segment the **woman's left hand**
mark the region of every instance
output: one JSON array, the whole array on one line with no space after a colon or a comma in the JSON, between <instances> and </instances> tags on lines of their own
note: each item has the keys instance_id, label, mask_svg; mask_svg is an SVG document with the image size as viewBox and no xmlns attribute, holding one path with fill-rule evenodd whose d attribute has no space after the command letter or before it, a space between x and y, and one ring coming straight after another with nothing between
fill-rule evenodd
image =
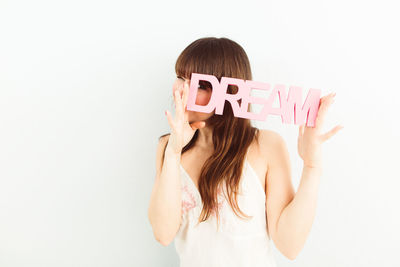
<instances>
[{"instance_id":1,"label":"woman's left hand","mask_svg":"<svg viewBox=\"0 0 400 267\"><path fill-rule=\"evenodd\" d=\"M340 130L345 127L339 125L335 126L335 127L326 133L320 134L321 129L328 109L333 102L335 97L336 93L332 93L325 96L320 99L320 103L314 127L309 127L304 124L299 126L298 147L298 152L300 156L303 160L304 166L315 168L316 167L321 167L321 144L330 138Z\"/></svg>"}]
</instances>

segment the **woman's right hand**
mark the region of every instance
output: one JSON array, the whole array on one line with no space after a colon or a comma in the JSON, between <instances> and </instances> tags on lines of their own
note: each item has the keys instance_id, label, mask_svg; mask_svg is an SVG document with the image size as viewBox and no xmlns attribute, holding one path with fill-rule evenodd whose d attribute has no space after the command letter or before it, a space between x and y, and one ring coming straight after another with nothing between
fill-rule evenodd
<instances>
[{"instance_id":1,"label":"woman's right hand","mask_svg":"<svg viewBox=\"0 0 400 267\"><path fill-rule=\"evenodd\" d=\"M168 145L174 152L180 154L184 146L189 143L193 136L196 130L205 127L205 121L197 121L189 124L188 119L188 112L186 108L188 96L189 88L189 82L188 80L181 84L179 88L174 88L173 95L174 93L175 113L174 118L168 110L165 112L171 129L171 133L169 138ZM183 91L182 97L180 92L182 87Z\"/></svg>"}]
</instances>

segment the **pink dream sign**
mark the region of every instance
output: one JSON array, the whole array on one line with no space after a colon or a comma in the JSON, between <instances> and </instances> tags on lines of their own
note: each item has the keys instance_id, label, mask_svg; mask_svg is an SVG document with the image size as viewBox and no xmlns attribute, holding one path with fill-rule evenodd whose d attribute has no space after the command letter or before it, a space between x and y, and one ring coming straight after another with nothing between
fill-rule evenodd
<instances>
[{"instance_id":1,"label":"pink dream sign","mask_svg":"<svg viewBox=\"0 0 400 267\"><path fill-rule=\"evenodd\" d=\"M259 82L228 77L222 77L220 83L215 76L206 74L192 73L191 78L187 106L187 110L207 113L211 113L215 109L215 114L222 115L225 102L225 100L229 101L235 117L246 118L256 120L266 120L269 114L278 115L282 117L282 123L291 124L293 118L296 125L307 123L307 126L314 127L319 107L321 90L317 89L310 89L303 105L302 102L302 88L297 86L290 86L288 97L286 95L285 86L280 84L275 85L270 94L268 99L261 98L257 98L250 96L251 89L259 89L268 91L272 87L267 83ZM198 89L199 81L207 81L211 83L213 89L211 97L207 105L199 105L195 104ZM260 113L257 114L247 111L249 103L263 104L264 106ZM227 93L227 85L236 85L239 91L235 94ZM280 108L273 108L272 105L277 94L279 95ZM237 101L241 98L241 107Z\"/></svg>"}]
</instances>

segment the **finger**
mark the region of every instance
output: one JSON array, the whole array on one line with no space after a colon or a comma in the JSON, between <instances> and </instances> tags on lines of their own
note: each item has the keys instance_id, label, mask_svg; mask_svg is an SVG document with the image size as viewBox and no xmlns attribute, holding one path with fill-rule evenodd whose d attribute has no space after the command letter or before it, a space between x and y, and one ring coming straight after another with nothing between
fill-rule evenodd
<instances>
[{"instance_id":1,"label":"finger","mask_svg":"<svg viewBox=\"0 0 400 267\"><path fill-rule=\"evenodd\" d=\"M183 96L183 105L184 109L186 108L187 104L188 94L189 88L188 81L185 81L184 85Z\"/></svg>"},{"instance_id":2,"label":"finger","mask_svg":"<svg viewBox=\"0 0 400 267\"><path fill-rule=\"evenodd\" d=\"M184 112L184 122L188 122L188 112L186 109Z\"/></svg>"},{"instance_id":3,"label":"finger","mask_svg":"<svg viewBox=\"0 0 400 267\"><path fill-rule=\"evenodd\" d=\"M173 90L172 95L173 100L174 108L176 108L176 91L180 90L178 89L180 88L175 88L174 86Z\"/></svg>"},{"instance_id":4,"label":"finger","mask_svg":"<svg viewBox=\"0 0 400 267\"><path fill-rule=\"evenodd\" d=\"M176 90L175 93L175 97L176 105L175 110L176 108L176 116L179 116L177 117L182 118L183 114L182 104L182 100L179 90Z\"/></svg>"},{"instance_id":5,"label":"finger","mask_svg":"<svg viewBox=\"0 0 400 267\"><path fill-rule=\"evenodd\" d=\"M301 137L304 133L304 125L305 124L299 126L299 136Z\"/></svg>"},{"instance_id":6,"label":"finger","mask_svg":"<svg viewBox=\"0 0 400 267\"><path fill-rule=\"evenodd\" d=\"M336 93L332 92L333 93L330 93L322 97L321 100L324 101L332 97L335 97Z\"/></svg>"},{"instance_id":7,"label":"finger","mask_svg":"<svg viewBox=\"0 0 400 267\"><path fill-rule=\"evenodd\" d=\"M184 83L182 84L181 84L179 92L180 92L179 96L181 105L181 108L182 112L181 117L184 118L185 112L185 105L184 101L185 95L185 83Z\"/></svg>"},{"instance_id":8,"label":"finger","mask_svg":"<svg viewBox=\"0 0 400 267\"><path fill-rule=\"evenodd\" d=\"M171 128L172 130L173 128L173 124L172 117L169 111L167 109L165 112L167 119L168 122Z\"/></svg>"},{"instance_id":9,"label":"finger","mask_svg":"<svg viewBox=\"0 0 400 267\"><path fill-rule=\"evenodd\" d=\"M335 127L326 133L321 136L322 141L326 141L327 140L337 133L339 131L345 127L343 126L339 125Z\"/></svg>"},{"instance_id":10,"label":"finger","mask_svg":"<svg viewBox=\"0 0 400 267\"><path fill-rule=\"evenodd\" d=\"M187 104L189 89L189 85L188 81L186 81L184 87L183 101L184 117L184 121L187 122L188 122L188 117Z\"/></svg>"},{"instance_id":11,"label":"finger","mask_svg":"<svg viewBox=\"0 0 400 267\"><path fill-rule=\"evenodd\" d=\"M333 93L321 98L317 116L316 119L316 123L315 128L317 128L317 130L320 130L325 119L327 111L330 106L333 102Z\"/></svg>"}]
</instances>

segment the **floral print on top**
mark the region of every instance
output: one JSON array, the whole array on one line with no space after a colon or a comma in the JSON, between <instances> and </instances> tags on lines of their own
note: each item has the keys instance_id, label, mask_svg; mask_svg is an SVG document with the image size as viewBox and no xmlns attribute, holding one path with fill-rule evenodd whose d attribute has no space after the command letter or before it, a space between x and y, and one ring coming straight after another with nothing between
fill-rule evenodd
<instances>
[{"instance_id":1,"label":"floral print on top","mask_svg":"<svg viewBox=\"0 0 400 267\"><path fill-rule=\"evenodd\" d=\"M195 207L196 207L197 203L194 196L191 192L187 184L182 187L182 209L182 213L183 215L187 213L187 212Z\"/></svg>"}]
</instances>

